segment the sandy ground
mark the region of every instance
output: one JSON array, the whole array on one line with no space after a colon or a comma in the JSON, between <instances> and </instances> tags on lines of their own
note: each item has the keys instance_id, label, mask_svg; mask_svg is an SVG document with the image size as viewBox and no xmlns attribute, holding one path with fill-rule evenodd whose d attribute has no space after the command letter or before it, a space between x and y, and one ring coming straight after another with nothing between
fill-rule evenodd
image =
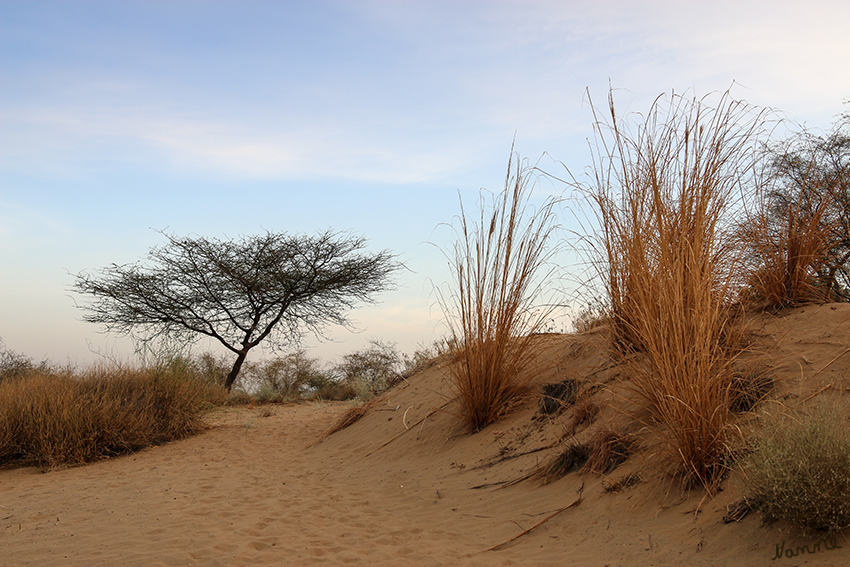
<instances>
[{"instance_id":1,"label":"sandy ground","mask_svg":"<svg viewBox=\"0 0 850 567\"><path fill-rule=\"evenodd\" d=\"M443 362L383 395L361 421L323 440L321 435L351 406L345 402L221 409L209 416L210 431L196 437L83 467L45 472L31 468L0 470L0 565L118 565L122 567L164 565L518 565L698 565L703 566L850 565L850 538L843 533L817 547L784 524L760 525L760 514L752 513L739 522L723 523L727 505L740 497L734 473L711 499L698 491L683 494L658 475L658 455L650 434L642 433L641 449L608 476L574 473L545 486L524 477L554 455L570 414L541 418L534 398L502 421L472 436L458 427ZM806 308L757 320L752 328L755 354L750 362L777 379L775 398L792 405L812 395L841 402L850 388L850 304ZM533 373L542 384L574 377L603 404L615 398L623 379L598 334L541 336L545 348ZM609 407L576 436L590 435L596 427L629 427L622 414ZM644 481L622 491L604 490L630 473L640 474ZM783 551L806 544L815 552L786 557Z\"/></svg>"}]
</instances>

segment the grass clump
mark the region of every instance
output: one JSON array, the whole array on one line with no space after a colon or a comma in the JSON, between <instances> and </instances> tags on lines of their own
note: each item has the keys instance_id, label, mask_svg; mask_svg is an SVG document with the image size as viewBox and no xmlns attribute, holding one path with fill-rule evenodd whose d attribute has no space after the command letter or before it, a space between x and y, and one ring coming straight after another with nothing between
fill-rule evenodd
<instances>
[{"instance_id":1,"label":"grass clump","mask_svg":"<svg viewBox=\"0 0 850 567\"><path fill-rule=\"evenodd\" d=\"M686 487L697 484L713 489L721 478L727 445L732 367L737 345L730 306L739 286L738 257L728 215L740 183L754 168L754 142L762 123L760 114L753 115L746 105L730 100L727 92L713 108L704 100L692 100L679 96L657 99L649 113L629 131L618 120L611 97L609 123L598 122L600 153L593 196L600 223L601 274L608 294L614 341L630 374L630 383L640 402L667 440L676 470Z\"/></svg>"},{"instance_id":2,"label":"grass clump","mask_svg":"<svg viewBox=\"0 0 850 567\"><path fill-rule=\"evenodd\" d=\"M601 428L594 433L587 443L588 451L588 458L581 471L606 475L627 460L634 444L632 439L615 430L608 428Z\"/></svg>"},{"instance_id":3,"label":"grass clump","mask_svg":"<svg viewBox=\"0 0 850 567\"><path fill-rule=\"evenodd\" d=\"M546 464L536 471L534 477L538 479L542 484L547 484L559 479L574 471L578 470L586 464L590 456L590 450L587 444L580 443L573 441L567 445L565 449L559 453Z\"/></svg>"},{"instance_id":4,"label":"grass clump","mask_svg":"<svg viewBox=\"0 0 850 567\"><path fill-rule=\"evenodd\" d=\"M535 304L542 292L541 272L552 252L546 245L555 228L553 207L554 201L548 200L534 212L529 205L532 187L529 183L530 171L513 160L509 163L505 187L488 208L483 196L479 222L471 222L461 207L454 254L448 258L455 288L451 295L438 294L451 332L450 341L457 346L455 362L449 366L453 387L460 403L460 416L471 431L477 431L500 418L522 397L531 391L531 383L522 370L534 355L532 334L544 327L552 310Z\"/></svg>"},{"instance_id":5,"label":"grass clump","mask_svg":"<svg viewBox=\"0 0 850 567\"><path fill-rule=\"evenodd\" d=\"M762 429L752 443L752 450L742 461L745 488L748 501L753 502L768 520L785 520L809 532L837 532L850 526L850 437L847 432L847 426L834 408L818 407L807 413L793 410L783 414L777 413L765 415Z\"/></svg>"},{"instance_id":6,"label":"grass clump","mask_svg":"<svg viewBox=\"0 0 850 567\"><path fill-rule=\"evenodd\" d=\"M146 368L96 366L78 375L34 372L20 378L0 381L0 464L12 463L51 467L82 464L195 434L202 430L201 413L205 407L223 400L224 394L221 388L199 379L191 367L178 360Z\"/></svg>"}]
</instances>

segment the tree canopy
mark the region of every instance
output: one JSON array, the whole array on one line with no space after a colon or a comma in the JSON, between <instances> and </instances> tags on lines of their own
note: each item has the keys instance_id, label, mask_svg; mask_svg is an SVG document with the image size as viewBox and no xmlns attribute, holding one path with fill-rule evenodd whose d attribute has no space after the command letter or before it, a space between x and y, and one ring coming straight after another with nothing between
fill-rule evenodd
<instances>
[{"instance_id":1,"label":"tree canopy","mask_svg":"<svg viewBox=\"0 0 850 567\"><path fill-rule=\"evenodd\" d=\"M366 253L366 240L349 234L327 231L314 236L271 233L228 240L165 235L168 243L150 250L147 263L113 264L94 276L82 272L76 277L75 288L93 299L83 307L87 312L83 320L103 325L108 331L131 335L144 341L161 338L192 342L203 336L213 338L238 356L224 384L230 389L249 351L265 340L275 346L297 342L309 331L321 336L329 324L351 326L346 312L361 302L372 302L375 294L391 287L391 274L401 267L389 251Z\"/></svg>"}]
</instances>

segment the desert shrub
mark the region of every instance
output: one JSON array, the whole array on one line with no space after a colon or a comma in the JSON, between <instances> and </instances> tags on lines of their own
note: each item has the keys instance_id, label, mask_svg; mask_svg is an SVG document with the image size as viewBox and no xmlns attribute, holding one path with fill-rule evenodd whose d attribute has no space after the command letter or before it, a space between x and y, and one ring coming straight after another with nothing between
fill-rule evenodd
<instances>
[{"instance_id":1,"label":"desert shrub","mask_svg":"<svg viewBox=\"0 0 850 567\"><path fill-rule=\"evenodd\" d=\"M419 346L412 354L402 353L402 376L407 378L419 372L428 368L436 363L437 359L447 353L450 349L446 340L437 340L430 346Z\"/></svg>"},{"instance_id":2,"label":"desert shrub","mask_svg":"<svg viewBox=\"0 0 850 567\"><path fill-rule=\"evenodd\" d=\"M204 408L223 399L223 390L199 379L193 369L183 361L169 361L153 367L141 368L95 366L75 376L32 373L18 379L0 382L0 430L4 433L0 439L0 463L12 462L49 467L84 463L194 434L202 430L200 415Z\"/></svg>"},{"instance_id":3,"label":"desert shrub","mask_svg":"<svg viewBox=\"0 0 850 567\"><path fill-rule=\"evenodd\" d=\"M56 371L46 360L36 364L31 358L7 349L1 338L0 340L0 381L7 379L19 377L35 373L47 374L51 374Z\"/></svg>"},{"instance_id":4,"label":"desert shrub","mask_svg":"<svg viewBox=\"0 0 850 567\"><path fill-rule=\"evenodd\" d=\"M730 100L727 92L713 108L703 101L671 95L668 108L663 106L664 98L658 98L649 112L630 133L616 114L610 98L610 126L599 120L600 155L592 197L595 202L601 230L599 236L600 272L607 291L615 343L629 371L631 386L669 443L670 453L685 485L698 484L712 488L724 472L722 465L727 444L731 366L737 346L730 306L740 286L737 251L732 235L729 209L743 179L749 178L755 163L755 145L763 120L744 104Z\"/></svg>"},{"instance_id":5,"label":"desert shrub","mask_svg":"<svg viewBox=\"0 0 850 567\"><path fill-rule=\"evenodd\" d=\"M469 221L462 206L452 255L447 255L453 278L451 294L437 293L456 349L454 363L448 367L460 405L459 415L471 431L477 431L498 419L532 388L529 377L521 372L535 354L533 334L545 326L553 309L537 305L549 272L543 272L553 250L547 247L549 238L555 229L553 206L555 201L549 200L533 212L528 204L531 193L530 170L522 168L518 159L515 166L510 161L504 190L488 205L482 194L479 222Z\"/></svg>"},{"instance_id":6,"label":"desert shrub","mask_svg":"<svg viewBox=\"0 0 850 567\"><path fill-rule=\"evenodd\" d=\"M308 395L308 399L317 400L344 401L356 399L360 394L355 384L330 378L328 380L316 388Z\"/></svg>"},{"instance_id":7,"label":"desert shrub","mask_svg":"<svg viewBox=\"0 0 850 567\"><path fill-rule=\"evenodd\" d=\"M247 365L242 371L243 375L239 383L240 387L251 391L258 400L275 402L299 399L325 385L329 379L325 371L320 367L318 359L309 357L305 351L299 350L285 356Z\"/></svg>"},{"instance_id":8,"label":"desert shrub","mask_svg":"<svg viewBox=\"0 0 850 567\"><path fill-rule=\"evenodd\" d=\"M209 383L224 386L227 377L231 369L232 365L227 359L209 352L204 352L193 359L193 363L200 379Z\"/></svg>"},{"instance_id":9,"label":"desert shrub","mask_svg":"<svg viewBox=\"0 0 850 567\"><path fill-rule=\"evenodd\" d=\"M765 174L754 195L753 211L742 225L741 232L751 264L752 275L744 299L761 301L772 307L782 307L810 301L822 302L837 299L848 299L850 248L850 114L843 114L832 131L822 136L803 131L769 147L765 157Z\"/></svg>"},{"instance_id":10,"label":"desert shrub","mask_svg":"<svg viewBox=\"0 0 850 567\"><path fill-rule=\"evenodd\" d=\"M584 305L573 318L571 323L574 332L579 333L589 332L603 325L607 320L607 310L603 302L595 300Z\"/></svg>"},{"instance_id":11,"label":"desert shrub","mask_svg":"<svg viewBox=\"0 0 850 567\"><path fill-rule=\"evenodd\" d=\"M748 222L742 229L742 237L751 263L750 274L742 299L747 302L762 302L769 307L786 307L808 302L825 302L836 296L835 271L845 266L834 264L834 250L840 238L840 231L843 219L829 213L834 209L836 198L831 189L818 186L821 180L813 175L804 179L794 198L769 188L762 188L757 197L756 208Z\"/></svg>"},{"instance_id":12,"label":"desert shrub","mask_svg":"<svg viewBox=\"0 0 850 567\"><path fill-rule=\"evenodd\" d=\"M394 345L373 339L366 349L343 355L341 362L335 367L335 371L343 382L353 387L359 397L366 398L372 397L401 381L402 377L400 370L402 359Z\"/></svg>"},{"instance_id":13,"label":"desert shrub","mask_svg":"<svg viewBox=\"0 0 850 567\"><path fill-rule=\"evenodd\" d=\"M809 412L791 411L784 413L765 414L762 429L752 441L752 451L741 461L747 498L771 520L783 519L809 531L835 532L850 527L850 438L845 421L834 408L820 406Z\"/></svg>"}]
</instances>

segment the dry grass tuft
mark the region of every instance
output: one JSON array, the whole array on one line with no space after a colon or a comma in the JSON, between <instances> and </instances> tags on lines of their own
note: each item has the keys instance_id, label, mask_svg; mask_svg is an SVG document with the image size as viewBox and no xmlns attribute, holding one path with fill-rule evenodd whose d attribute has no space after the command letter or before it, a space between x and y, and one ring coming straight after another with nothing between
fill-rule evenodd
<instances>
[{"instance_id":1,"label":"dry grass tuft","mask_svg":"<svg viewBox=\"0 0 850 567\"><path fill-rule=\"evenodd\" d=\"M609 297L615 341L630 372L630 384L668 442L683 484L713 487L720 480L727 439L733 361L738 348L730 306L739 286L737 247L726 225L731 201L740 183L754 168L754 143L763 122L760 114L753 115L744 104L732 101L726 92L714 109L703 102L673 95L664 109L660 97L631 135L622 129L610 98L610 125L598 124L601 155L593 194L601 226L602 273Z\"/></svg>"},{"instance_id":2,"label":"dry grass tuft","mask_svg":"<svg viewBox=\"0 0 850 567\"><path fill-rule=\"evenodd\" d=\"M598 403L590 396L585 394L579 397L574 404L572 413L568 422L567 429L573 433L580 427L584 425L589 425L593 423L601 409Z\"/></svg>"},{"instance_id":3,"label":"dry grass tuft","mask_svg":"<svg viewBox=\"0 0 850 567\"><path fill-rule=\"evenodd\" d=\"M78 376L36 373L0 382L0 456L0 464L13 462L28 465L55 467L65 465L77 465L199 433L203 428L200 416L203 409L224 399L224 392L220 387L198 379L193 369L178 361L149 368L109 367L97 366Z\"/></svg>"},{"instance_id":4,"label":"dry grass tuft","mask_svg":"<svg viewBox=\"0 0 850 567\"><path fill-rule=\"evenodd\" d=\"M588 452L588 458L581 471L607 475L618 466L626 461L634 444L633 440L619 432L609 428L602 428L595 432L587 444Z\"/></svg>"},{"instance_id":5,"label":"dry grass tuft","mask_svg":"<svg viewBox=\"0 0 850 567\"><path fill-rule=\"evenodd\" d=\"M451 340L457 349L456 361L448 368L460 405L460 416L471 431L477 431L500 418L531 390L530 378L521 371L535 355L533 334L545 326L552 308L536 304L550 273L540 275L552 252L546 245L554 229L553 201L547 200L539 209L533 210L529 204L532 187L529 183L530 170L522 168L518 160L514 165L513 158L508 167L505 190L496 196L490 208L482 201L479 223L469 222L462 207L453 254L449 259L456 288L449 296L437 292L451 332Z\"/></svg>"},{"instance_id":6,"label":"dry grass tuft","mask_svg":"<svg viewBox=\"0 0 850 567\"><path fill-rule=\"evenodd\" d=\"M559 479L572 472L580 469L588 460L590 453L587 445L575 442L571 442L566 448L547 463L536 471L533 476L543 484L547 484Z\"/></svg>"},{"instance_id":7,"label":"dry grass tuft","mask_svg":"<svg viewBox=\"0 0 850 567\"><path fill-rule=\"evenodd\" d=\"M573 404L576 400L576 396L578 388L578 383L572 379L567 379L560 382L542 385L540 399L538 403L538 413L544 415L551 415L556 414Z\"/></svg>"},{"instance_id":8,"label":"dry grass tuft","mask_svg":"<svg viewBox=\"0 0 850 567\"><path fill-rule=\"evenodd\" d=\"M374 405L377 399L376 397L360 405L349 408L337 421L321 438L325 438L333 434L343 430L355 423L365 416Z\"/></svg>"},{"instance_id":9,"label":"dry grass tuft","mask_svg":"<svg viewBox=\"0 0 850 567\"><path fill-rule=\"evenodd\" d=\"M619 480L609 484L603 481L603 488L606 493L619 493L642 482L643 480L640 474L632 472L627 474Z\"/></svg>"}]
</instances>

